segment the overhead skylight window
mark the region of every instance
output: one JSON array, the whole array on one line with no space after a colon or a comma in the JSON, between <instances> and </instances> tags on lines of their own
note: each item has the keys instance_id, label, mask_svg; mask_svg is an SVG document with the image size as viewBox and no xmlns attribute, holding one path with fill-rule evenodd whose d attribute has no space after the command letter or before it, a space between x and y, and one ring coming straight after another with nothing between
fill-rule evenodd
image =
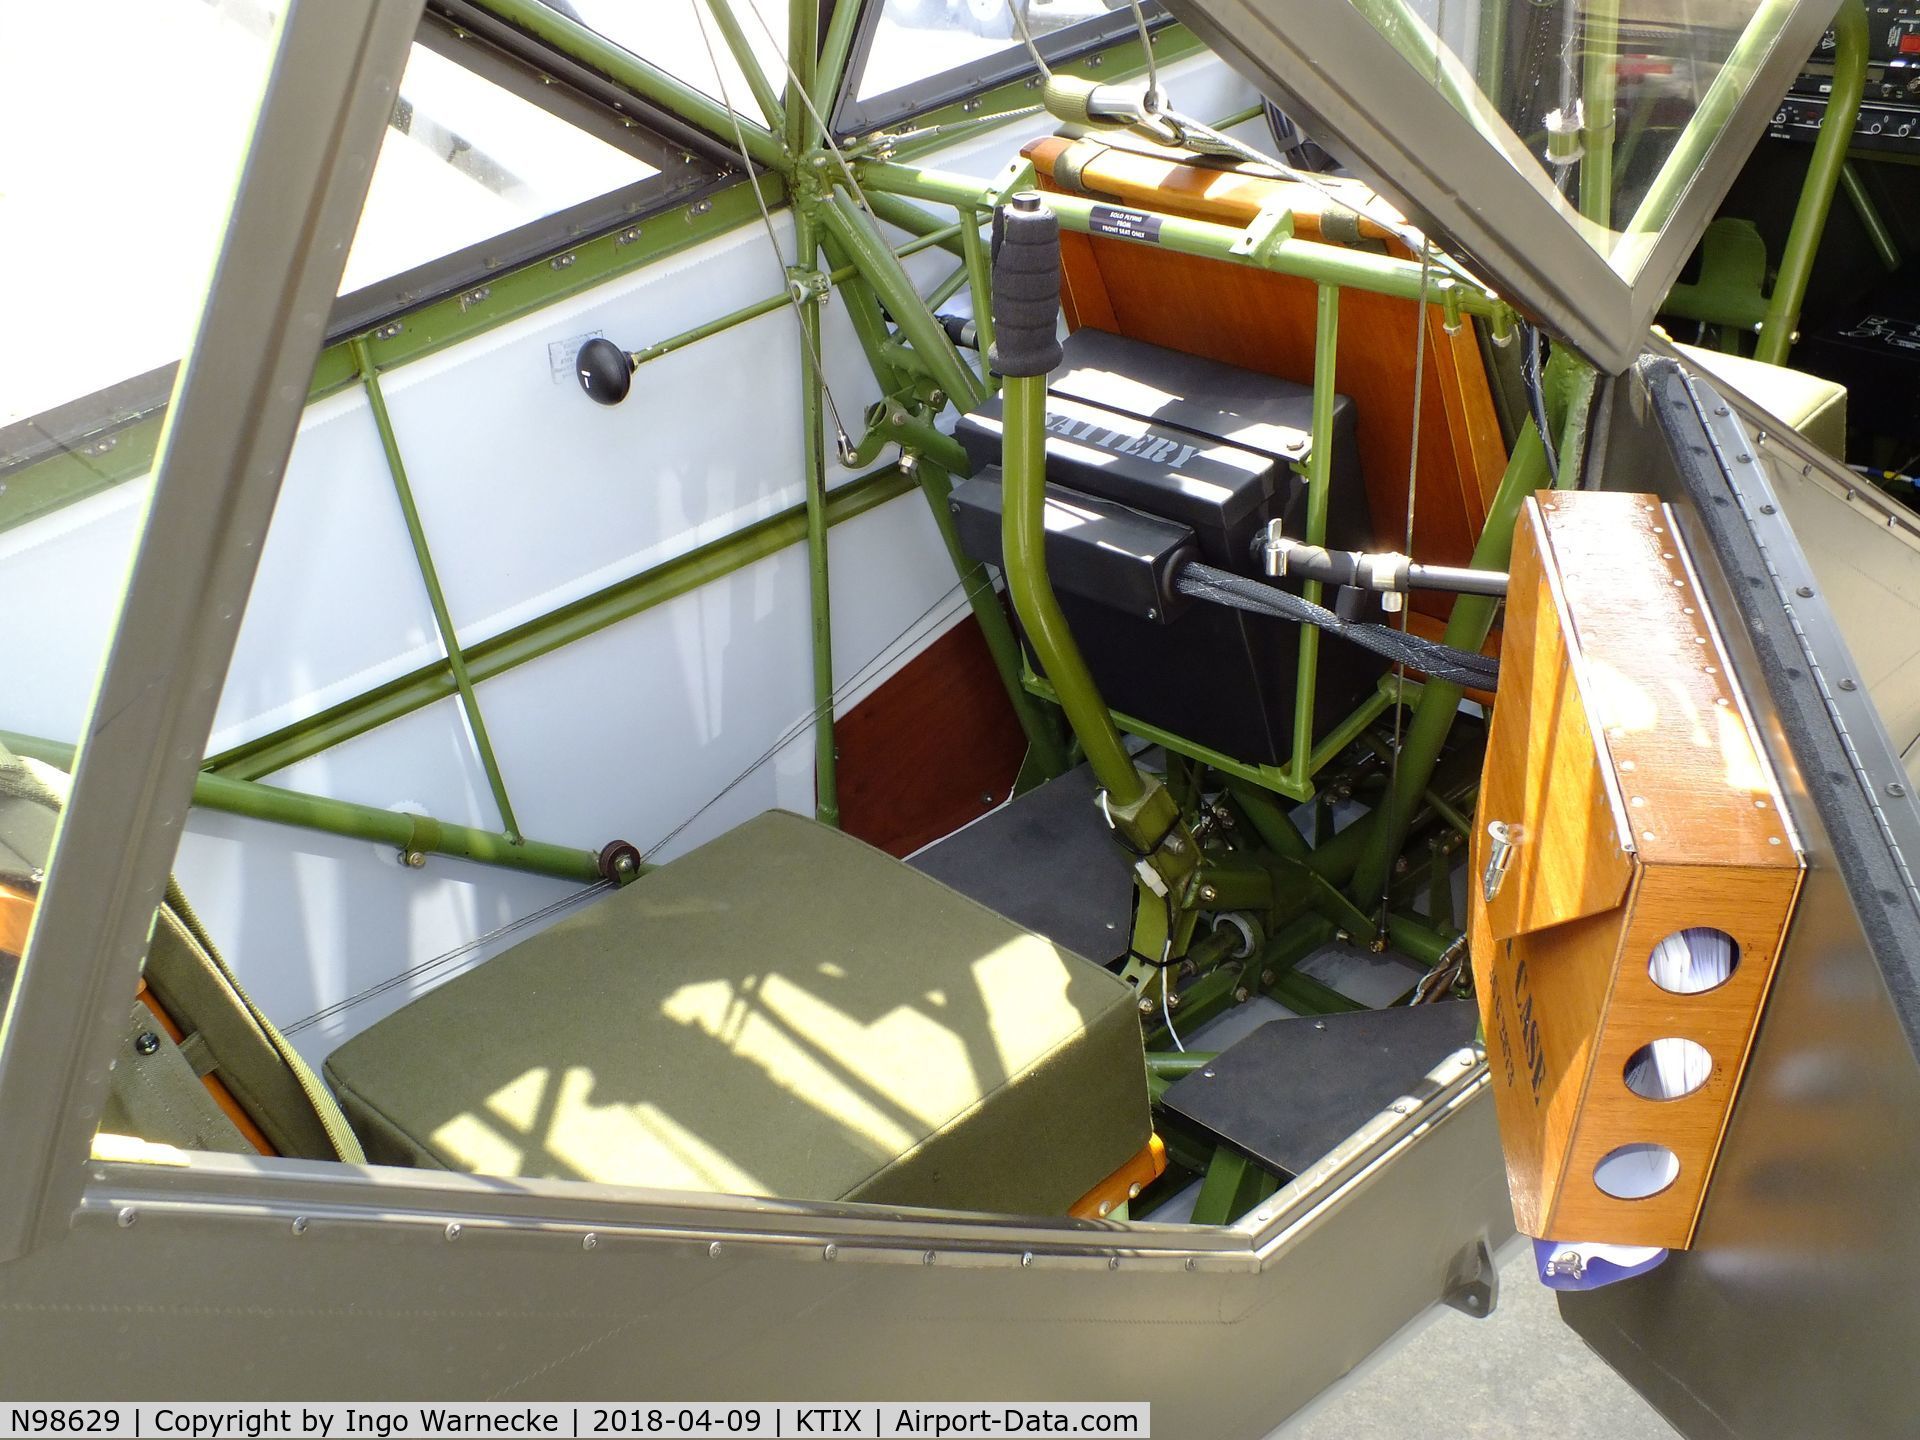
<instances>
[{"instance_id":1,"label":"overhead skylight window","mask_svg":"<svg viewBox=\"0 0 1920 1440\"><path fill-rule=\"evenodd\" d=\"M549 6L711 98L726 100L749 121L761 120L750 85L711 12L693 8L706 0L544 0ZM775 93L785 92L785 54L789 22L789 0L733 0L732 13L762 75Z\"/></svg>"}]
</instances>

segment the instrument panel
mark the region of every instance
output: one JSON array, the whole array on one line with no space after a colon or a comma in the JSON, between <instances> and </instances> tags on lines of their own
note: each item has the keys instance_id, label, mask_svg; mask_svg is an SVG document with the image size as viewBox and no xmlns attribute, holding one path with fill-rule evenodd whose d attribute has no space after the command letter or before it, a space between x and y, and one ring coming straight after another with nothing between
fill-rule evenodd
<instances>
[{"instance_id":1,"label":"instrument panel","mask_svg":"<svg viewBox=\"0 0 1920 1440\"><path fill-rule=\"evenodd\" d=\"M1851 144L1853 149L1920 155L1920 3L1869 3L1869 69L1863 101ZM1825 120L1832 84L1833 33L1829 30L1775 114L1767 133L1774 138L1811 143Z\"/></svg>"}]
</instances>

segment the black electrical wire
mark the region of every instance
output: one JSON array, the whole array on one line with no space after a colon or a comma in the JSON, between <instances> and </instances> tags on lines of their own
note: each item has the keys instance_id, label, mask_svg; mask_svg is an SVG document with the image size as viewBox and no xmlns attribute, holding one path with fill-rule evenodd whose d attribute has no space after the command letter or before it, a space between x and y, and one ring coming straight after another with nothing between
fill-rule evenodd
<instances>
[{"instance_id":1,"label":"black electrical wire","mask_svg":"<svg viewBox=\"0 0 1920 1440\"><path fill-rule=\"evenodd\" d=\"M1551 480L1557 484L1559 476L1559 462L1550 432L1542 375L1542 338L1538 328L1526 323L1521 365L1522 380L1533 420L1540 438Z\"/></svg>"},{"instance_id":2,"label":"black electrical wire","mask_svg":"<svg viewBox=\"0 0 1920 1440\"><path fill-rule=\"evenodd\" d=\"M1499 660L1434 642L1385 625L1344 620L1333 611L1279 588L1194 561L1181 568L1173 583L1181 594L1241 610L1316 626L1393 661L1465 688L1490 690L1498 686Z\"/></svg>"}]
</instances>

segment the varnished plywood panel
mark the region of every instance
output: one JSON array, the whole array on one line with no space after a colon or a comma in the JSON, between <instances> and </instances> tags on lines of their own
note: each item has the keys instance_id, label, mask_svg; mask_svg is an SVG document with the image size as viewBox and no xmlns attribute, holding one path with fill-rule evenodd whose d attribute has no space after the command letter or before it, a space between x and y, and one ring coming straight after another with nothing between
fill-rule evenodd
<instances>
[{"instance_id":1,"label":"varnished plywood panel","mask_svg":"<svg viewBox=\"0 0 1920 1440\"><path fill-rule=\"evenodd\" d=\"M1494 899L1486 904L1490 934L1497 941L1617 907L1623 901L1632 871L1630 844L1604 773L1547 565L1539 509L1529 504L1518 528L1510 576L1501 697L1493 709L1472 851L1475 874L1484 873L1489 848L1488 823L1501 821L1519 833L1507 874Z\"/></svg>"},{"instance_id":2,"label":"varnished plywood panel","mask_svg":"<svg viewBox=\"0 0 1920 1440\"><path fill-rule=\"evenodd\" d=\"M1669 513L1649 496L1543 492L1524 506L1513 559L1500 701L1493 714L1472 854L1476 881L1486 868L1488 824L1498 819L1521 831L1510 869L1491 902L1476 888L1472 897L1471 946L1517 1223L1524 1232L1549 1239L1683 1247L1690 1242L1803 873L1800 853ZM1659 987L1649 969L1657 945L1694 927L1724 932L1738 949L1733 973L1717 987L1683 995ZM1691 1041L1711 1059L1699 1087L1673 1099L1648 1098L1627 1086L1627 1066L1641 1048L1663 1039ZM1623 1146L1665 1146L1678 1168L1659 1193L1630 1199L1604 1193L1594 1181L1600 1162Z\"/></svg>"},{"instance_id":3,"label":"varnished plywood panel","mask_svg":"<svg viewBox=\"0 0 1920 1440\"><path fill-rule=\"evenodd\" d=\"M868 843L902 858L1008 799L1027 746L977 622L969 615L836 722L837 772L842 828Z\"/></svg>"}]
</instances>

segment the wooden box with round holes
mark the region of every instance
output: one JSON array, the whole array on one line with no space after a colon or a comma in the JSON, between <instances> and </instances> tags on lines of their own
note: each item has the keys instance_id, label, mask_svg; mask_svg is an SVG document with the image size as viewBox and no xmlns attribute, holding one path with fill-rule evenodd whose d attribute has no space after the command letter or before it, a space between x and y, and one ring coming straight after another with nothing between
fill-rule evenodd
<instances>
[{"instance_id":1,"label":"wooden box with round holes","mask_svg":"<svg viewBox=\"0 0 1920 1440\"><path fill-rule=\"evenodd\" d=\"M1520 1231L1542 1239L1683 1247L1690 1241L1800 882L1803 861L1771 771L1670 514L1654 497L1604 492L1544 492L1527 503L1516 534L1498 700L1492 717L1469 868L1472 956L1516 1220Z\"/></svg>"}]
</instances>

